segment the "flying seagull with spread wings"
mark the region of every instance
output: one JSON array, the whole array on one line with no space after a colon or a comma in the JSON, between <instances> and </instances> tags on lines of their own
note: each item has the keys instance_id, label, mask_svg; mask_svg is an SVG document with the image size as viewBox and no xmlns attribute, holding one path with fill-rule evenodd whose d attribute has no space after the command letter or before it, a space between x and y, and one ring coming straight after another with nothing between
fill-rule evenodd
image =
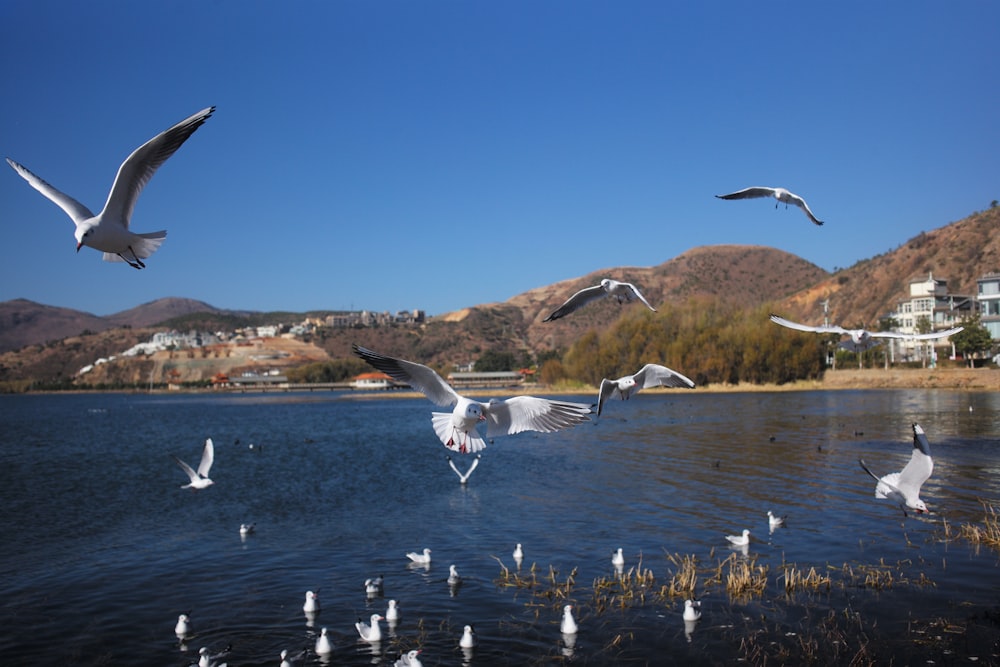
<instances>
[{"instance_id":1,"label":"flying seagull with spread wings","mask_svg":"<svg viewBox=\"0 0 1000 667\"><path fill-rule=\"evenodd\" d=\"M877 481L875 496L880 499L889 499L899 504L905 515L908 508L920 513L928 513L929 511L919 495L922 484L929 478L933 471L933 460L930 453L929 443L923 428L915 422L912 426L913 434L913 446L911 458L902 471L879 477L870 470L863 459L859 459L860 466Z\"/></svg>"},{"instance_id":2,"label":"flying seagull with spread wings","mask_svg":"<svg viewBox=\"0 0 1000 667\"><path fill-rule=\"evenodd\" d=\"M12 159L7 158L8 164L34 188L62 209L74 221L77 252L85 245L104 252L103 259L110 262L124 261L136 269L145 268L143 260L153 254L166 238L166 231L134 233L129 228L134 207L141 192L156 171L214 112L215 106L200 111L154 137L135 150L120 166L104 207L96 216L84 205L54 187Z\"/></svg>"},{"instance_id":3,"label":"flying seagull with spread wings","mask_svg":"<svg viewBox=\"0 0 1000 667\"><path fill-rule=\"evenodd\" d=\"M783 188L777 188L758 186L756 187L751 187L731 193L722 195L716 195L717 198L730 200L771 197L775 198L778 202L787 204L792 204L800 208L814 224L823 226L824 222L816 218L808 206L803 198Z\"/></svg>"},{"instance_id":4,"label":"flying seagull with spread wings","mask_svg":"<svg viewBox=\"0 0 1000 667\"><path fill-rule=\"evenodd\" d=\"M603 407L606 401L617 396L624 400L629 399L631 395L645 388L660 386L693 388L696 384L685 376L664 366L657 364L646 364L635 374L622 377L616 380L602 379L600 388L597 415L601 415Z\"/></svg>"},{"instance_id":5,"label":"flying seagull with spread wings","mask_svg":"<svg viewBox=\"0 0 1000 667\"><path fill-rule=\"evenodd\" d=\"M438 406L454 408L450 413L432 412L432 421L436 434L447 448L461 453L478 452L487 446L477 427L485 421L487 437L518 433L524 431L554 432L590 421L592 405L527 396L518 396L504 400L492 399L487 403L481 403L460 395L432 369L424 365L383 355L355 344L352 350L372 366L402 383L407 384L423 393Z\"/></svg>"},{"instance_id":6,"label":"flying seagull with spread wings","mask_svg":"<svg viewBox=\"0 0 1000 667\"><path fill-rule=\"evenodd\" d=\"M880 344L880 339L918 340L922 341L943 338L961 332L965 328L961 326L941 331L924 334L908 334L900 332L886 331L873 332L862 328L858 329L846 329L837 325L815 326L806 325L791 321L774 314L769 319L775 323L785 327L800 331L824 334L834 334L847 335L851 338L840 343L840 347L853 352L865 351Z\"/></svg>"},{"instance_id":7,"label":"flying seagull with spread wings","mask_svg":"<svg viewBox=\"0 0 1000 667\"><path fill-rule=\"evenodd\" d=\"M546 322L561 318L573 312L594 300L608 296L614 296L620 304L638 300L647 306L651 311L656 312L656 310L632 283L618 281L606 278L598 285L580 290L573 295L558 308L547 316L542 322Z\"/></svg>"}]
</instances>

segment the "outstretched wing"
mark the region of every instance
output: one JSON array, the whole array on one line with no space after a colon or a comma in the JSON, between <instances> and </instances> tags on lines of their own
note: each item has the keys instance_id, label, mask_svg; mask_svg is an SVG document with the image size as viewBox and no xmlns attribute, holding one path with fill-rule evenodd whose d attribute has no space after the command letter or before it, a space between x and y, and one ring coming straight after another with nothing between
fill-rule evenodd
<instances>
[{"instance_id":1,"label":"outstretched wing","mask_svg":"<svg viewBox=\"0 0 1000 667\"><path fill-rule=\"evenodd\" d=\"M454 406L460 398L459 394L438 375L433 369L421 364L387 356L354 344L352 350L371 365L399 382L407 384L423 393L434 403L439 406Z\"/></svg>"},{"instance_id":2,"label":"outstretched wing","mask_svg":"<svg viewBox=\"0 0 1000 667\"><path fill-rule=\"evenodd\" d=\"M921 486L929 478L933 471L933 460L930 453L929 442L923 429L919 424L913 423L912 427L914 435L912 455L910 460L900 473L898 484L902 489L911 489L918 494Z\"/></svg>"},{"instance_id":3,"label":"outstretched wing","mask_svg":"<svg viewBox=\"0 0 1000 667\"><path fill-rule=\"evenodd\" d=\"M794 204L800 208L815 225L824 225L823 221L819 220L811 211L803 198L790 192L788 195L790 203Z\"/></svg>"},{"instance_id":4,"label":"outstretched wing","mask_svg":"<svg viewBox=\"0 0 1000 667\"><path fill-rule=\"evenodd\" d=\"M102 213L114 220L123 220L127 228L137 199L142 190L155 172L211 115L216 109L212 106L196 113L154 137L138 148L121 164Z\"/></svg>"},{"instance_id":5,"label":"outstretched wing","mask_svg":"<svg viewBox=\"0 0 1000 667\"><path fill-rule=\"evenodd\" d=\"M201 459L197 473L203 477L208 477L211 468L214 462L214 447L212 439L208 438L205 443Z\"/></svg>"},{"instance_id":6,"label":"outstretched wing","mask_svg":"<svg viewBox=\"0 0 1000 667\"><path fill-rule=\"evenodd\" d=\"M628 289L635 298L637 298L651 310L651 311L656 312L656 309L650 305L650 304L636 287L631 283L620 283Z\"/></svg>"},{"instance_id":7,"label":"outstretched wing","mask_svg":"<svg viewBox=\"0 0 1000 667\"><path fill-rule=\"evenodd\" d=\"M770 320L775 323L785 327L801 331L816 333L826 333L849 334L849 331L839 326L834 325L826 326L810 326L791 321L774 314L770 314Z\"/></svg>"},{"instance_id":8,"label":"outstretched wing","mask_svg":"<svg viewBox=\"0 0 1000 667\"><path fill-rule=\"evenodd\" d=\"M606 296L607 293L602 286L598 285L580 290L572 296L558 308L547 316L542 322L546 322L561 318L571 313L590 302L599 298Z\"/></svg>"},{"instance_id":9,"label":"outstretched wing","mask_svg":"<svg viewBox=\"0 0 1000 667\"><path fill-rule=\"evenodd\" d=\"M73 198L52 186L22 165L7 157L7 163L36 190L58 206L77 224L95 216L88 208Z\"/></svg>"},{"instance_id":10,"label":"outstretched wing","mask_svg":"<svg viewBox=\"0 0 1000 667\"><path fill-rule=\"evenodd\" d=\"M757 186L746 188L735 192L723 195L716 195L717 198L728 200L732 200L752 198L770 197L774 196L775 188Z\"/></svg>"},{"instance_id":11,"label":"outstretched wing","mask_svg":"<svg viewBox=\"0 0 1000 667\"><path fill-rule=\"evenodd\" d=\"M484 409L484 415L487 421L487 436L519 433L525 431L554 432L589 421L593 406L586 404L554 400L528 396L519 396L503 401L492 399Z\"/></svg>"},{"instance_id":12,"label":"outstretched wing","mask_svg":"<svg viewBox=\"0 0 1000 667\"><path fill-rule=\"evenodd\" d=\"M602 381L600 387L598 404L597 415L600 416L605 402L609 399L614 397L619 394L618 386L617 382L604 378Z\"/></svg>"},{"instance_id":13,"label":"outstretched wing","mask_svg":"<svg viewBox=\"0 0 1000 667\"><path fill-rule=\"evenodd\" d=\"M633 376L638 387L643 388L649 388L658 386L695 388L695 383L685 376L664 366L656 364L646 364L642 369Z\"/></svg>"},{"instance_id":14,"label":"outstretched wing","mask_svg":"<svg viewBox=\"0 0 1000 667\"><path fill-rule=\"evenodd\" d=\"M199 479L198 473L187 464L176 456L174 455L170 455L173 459L189 477L192 483L198 481Z\"/></svg>"}]
</instances>

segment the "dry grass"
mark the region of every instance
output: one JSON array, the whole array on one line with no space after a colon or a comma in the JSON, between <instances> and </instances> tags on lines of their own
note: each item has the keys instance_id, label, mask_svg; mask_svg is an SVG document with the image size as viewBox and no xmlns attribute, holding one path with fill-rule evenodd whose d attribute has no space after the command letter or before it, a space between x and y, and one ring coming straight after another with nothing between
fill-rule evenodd
<instances>
[{"instance_id":1,"label":"dry grass","mask_svg":"<svg viewBox=\"0 0 1000 667\"><path fill-rule=\"evenodd\" d=\"M779 576L784 582L785 593L790 594L801 591L816 592L824 591L829 592L832 586L832 581L829 574L820 574L814 567L810 567L808 572L798 569L792 565L783 565L783 572Z\"/></svg>"}]
</instances>

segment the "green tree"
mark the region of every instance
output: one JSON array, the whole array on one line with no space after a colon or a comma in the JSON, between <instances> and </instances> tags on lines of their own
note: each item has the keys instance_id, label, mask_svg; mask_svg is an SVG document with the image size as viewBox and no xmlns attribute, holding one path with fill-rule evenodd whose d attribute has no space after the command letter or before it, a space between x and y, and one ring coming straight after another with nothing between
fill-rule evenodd
<instances>
[{"instance_id":1,"label":"green tree","mask_svg":"<svg viewBox=\"0 0 1000 667\"><path fill-rule=\"evenodd\" d=\"M476 372L485 372L508 371L515 370L516 361L514 355L510 352L500 352L492 350L486 350L475 363L474 366Z\"/></svg>"},{"instance_id":2,"label":"green tree","mask_svg":"<svg viewBox=\"0 0 1000 667\"><path fill-rule=\"evenodd\" d=\"M982 325L979 314L960 322L964 329L949 338L954 345L956 352L969 360L969 366L973 367L973 358L982 353L987 353L991 351L993 344L989 331Z\"/></svg>"}]
</instances>

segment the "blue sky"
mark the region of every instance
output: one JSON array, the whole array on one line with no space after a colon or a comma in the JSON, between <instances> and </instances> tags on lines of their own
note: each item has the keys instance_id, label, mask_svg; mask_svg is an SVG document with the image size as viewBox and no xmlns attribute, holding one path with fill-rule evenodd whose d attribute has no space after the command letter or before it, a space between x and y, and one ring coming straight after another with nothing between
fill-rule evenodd
<instances>
[{"instance_id":1,"label":"blue sky","mask_svg":"<svg viewBox=\"0 0 1000 667\"><path fill-rule=\"evenodd\" d=\"M155 175L140 197L132 221L133 231L169 230L167 241L140 272L86 248L77 255L69 217L0 162L0 301L22 298L105 315L165 296L191 297L224 308L271 310L424 308L430 315L509 298L526 290L614 266L655 266L697 246L729 243L773 246L832 270L895 248L920 232L943 226L1000 199L1000 125L997 121L1000 2L537 2L137 2L0 2L0 151L96 211L102 207L119 164L135 147L206 105L218 111ZM805 197L824 226L766 200L722 201L712 196L754 185L783 186Z\"/></svg>"}]
</instances>

